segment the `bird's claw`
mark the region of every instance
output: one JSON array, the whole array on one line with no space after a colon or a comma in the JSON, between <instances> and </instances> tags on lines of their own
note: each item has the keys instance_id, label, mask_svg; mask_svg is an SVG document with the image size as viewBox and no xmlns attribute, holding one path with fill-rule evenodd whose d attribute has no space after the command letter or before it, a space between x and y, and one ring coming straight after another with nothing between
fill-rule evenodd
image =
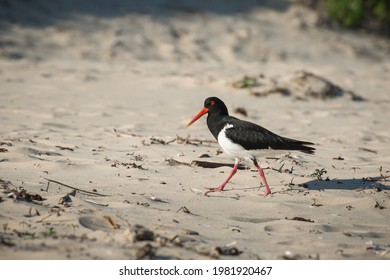
<instances>
[{"instance_id":1,"label":"bird's claw","mask_svg":"<svg viewBox=\"0 0 390 280\"><path fill-rule=\"evenodd\" d=\"M218 188L206 188L206 190L204 194L205 195L206 195L211 192L215 192L222 191L222 189Z\"/></svg>"},{"instance_id":2,"label":"bird's claw","mask_svg":"<svg viewBox=\"0 0 390 280\"><path fill-rule=\"evenodd\" d=\"M267 192L266 191L263 195L263 197L265 197L271 194L271 191Z\"/></svg>"}]
</instances>

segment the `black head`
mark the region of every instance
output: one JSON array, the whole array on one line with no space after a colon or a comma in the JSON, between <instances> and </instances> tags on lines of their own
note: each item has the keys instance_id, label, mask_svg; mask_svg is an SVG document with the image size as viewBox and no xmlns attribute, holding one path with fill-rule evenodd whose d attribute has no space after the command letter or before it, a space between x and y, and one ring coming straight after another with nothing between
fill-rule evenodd
<instances>
[{"instance_id":1,"label":"black head","mask_svg":"<svg viewBox=\"0 0 390 280\"><path fill-rule=\"evenodd\" d=\"M204 102L204 106L193 119L189 122L187 126L191 125L193 123L201 117L207 113L209 114L228 115L228 111L227 108L223 102L223 101L216 97L208 97Z\"/></svg>"},{"instance_id":2,"label":"black head","mask_svg":"<svg viewBox=\"0 0 390 280\"><path fill-rule=\"evenodd\" d=\"M223 101L216 97L208 97L204 102L204 107L208 109L208 113L209 113L213 114L216 113L224 115L228 115L228 110L226 106Z\"/></svg>"}]
</instances>

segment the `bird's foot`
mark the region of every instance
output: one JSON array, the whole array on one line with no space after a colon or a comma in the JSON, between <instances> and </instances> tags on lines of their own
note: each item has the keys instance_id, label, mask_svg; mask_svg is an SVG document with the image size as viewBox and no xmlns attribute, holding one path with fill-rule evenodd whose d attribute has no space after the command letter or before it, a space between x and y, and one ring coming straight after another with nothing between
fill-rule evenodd
<instances>
[{"instance_id":1,"label":"bird's foot","mask_svg":"<svg viewBox=\"0 0 390 280\"><path fill-rule=\"evenodd\" d=\"M271 192L272 191L268 190L263 194L263 197L265 197L271 194Z\"/></svg>"},{"instance_id":2,"label":"bird's foot","mask_svg":"<svg viewBox=\"0 0 390 280\"><path fill-rule=\"evenodd\" d=\"M214 192L223 191L223 187L221 188L222 187L219 187L215 188L206 188L206 190L204 194L205 195L206 195L211 192Z\"/></svg>"}]
</instances>

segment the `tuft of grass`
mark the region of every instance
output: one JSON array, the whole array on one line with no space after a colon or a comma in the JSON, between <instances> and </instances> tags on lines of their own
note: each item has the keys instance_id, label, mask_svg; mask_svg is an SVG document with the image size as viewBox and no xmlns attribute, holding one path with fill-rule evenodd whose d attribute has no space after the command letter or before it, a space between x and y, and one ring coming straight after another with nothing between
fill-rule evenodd
<instances>
[{"instance_id":1,"label":"tuft of grass","mask_svg":"<svg viewBox=\"0 0 390 280\"><path fill-rule=\"evenodd\" d=\"M324 180L322 176L327 173L327 170L324 168L323 167L320 171L320 169L316 169L311 175L312 177L316 177L319 180Z\"/></svg>"},{"instance_id":2,"label":"tuft of grass","mask_svg":"<svg viewBox=\"0 0 390 280\"><path fill-rule=\"evenodd\" d=\"M8 223L4 223L6 224L3 224L3 231L6 232L10 229Z\"/></svg>"},{"instance_id":3,"label":"tuft of grass","mask_svg":"<svg viewBox=\"0 0 390 280\"><path fill-rule=\"evenodd\" d=\"M254 77L249 76L245 75L243 78L233 83L233 87L241 89L250 89L259 85L257 79Z\"/></svg>"},{"instance_id":4,"label":"tuft of grass","mask_svg":"<svg viewBox=\"0 0 390 280\"><path fill-rule=\"evenodd\" d=\"M53 227L50 227L45 230L47 231L44 231L41 233L45 238L50 237L56 238L57 237L57 233Z\"/></svg>"}]
</instances>

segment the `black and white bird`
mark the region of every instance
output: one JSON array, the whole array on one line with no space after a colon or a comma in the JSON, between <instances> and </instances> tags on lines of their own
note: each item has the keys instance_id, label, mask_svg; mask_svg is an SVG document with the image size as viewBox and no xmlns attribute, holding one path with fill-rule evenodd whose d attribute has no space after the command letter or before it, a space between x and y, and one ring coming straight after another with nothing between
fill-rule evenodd
<instances>
[{"instance_id":1,"label":"black and white bird","mask_svg":"<svg viewBox=\"0 0 390 280\"><path fill-rule=\"evenodd\" d=\"M307 146L315 144L309 142L296 140L280 136L256 124L229 116L227 108L223 101L216 97L209 97L204 102L204 106L192 120L188 123L187 127L204 115L208 113L207 120L207 125L210 131L217 141L225 153L235 158L235 164L228 177L216 188L209 188L207 192L216 191L222 191L225 186L237 171L239 162L243 160L252 162L257 169L261 177L266 190L264 196L272 194L263 172L257 161L256 156L266 156L278 151L298 151L309 154L314 154L315 148Z\"/></svg>"}]
</instances>

